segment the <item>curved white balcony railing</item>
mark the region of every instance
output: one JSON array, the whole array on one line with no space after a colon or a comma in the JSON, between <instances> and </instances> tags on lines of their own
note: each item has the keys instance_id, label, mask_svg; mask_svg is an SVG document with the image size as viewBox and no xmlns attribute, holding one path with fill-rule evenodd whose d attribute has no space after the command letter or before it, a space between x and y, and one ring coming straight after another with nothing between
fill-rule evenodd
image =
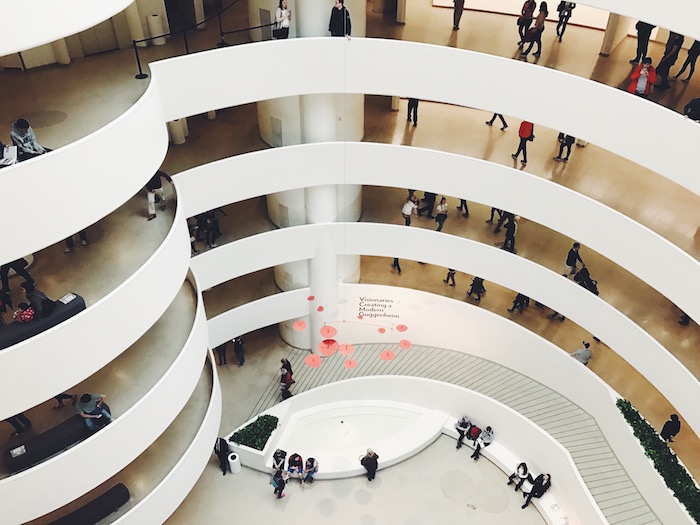
<instances>
[{"instance_id":1,"label":"curved white balcony railing","mask_svg":"<svg viewBox=\"0 0 700 525\"><path fill-rule=\"evenodd\" d=\"M164 313L179 291L187 273L190 254L189 235L183 210L177 209L171 229L163 242L143 266L112 292L74 317L49 330L0 352L0 395L4 400L0 407L0 420L32 407L82 381L114 359L141 337Z\"/></svg>"},{"instance_id":2,"label":"curved white balcony railing","mask_svg":"<svg viewBox=\"0 0 700 525\"><path fill-rule=\"evenodd\" d=\"M161 96L165 120L172 120L218 108L295 95L330 93L346 93L413 96L422 99L490 110L519 117L553 129L561 129L638 163L700 195L700 180L695 175L695 148L700 139L700 127L673 111L631 95L625 91L555 70L500 57L435 45L376 39L304 38L231 47L161 61L150 65ZM276 68L257 68L258 64L276 63ZM256 70L256 75L240 75L246 70ZM674 140L668 141L669 128L674 130ZM275 60L282 54L285 61Z\"/></svg>"},{"instance_id":3,"label":"curved white balcony railing","mask_svg":"<svg viewBox=\"0 0 700 525\"><path fill-rule=\"evenodd\" d=\"M178 415L189 399L200 377L208 346L206 318L201 300L198 305L192 330L181 352L168 370L142 399L123 414L118 414L111 424L70 449L32 468L0 481L0 498L3 502L3 519L10 523L24 523L48 513L68 503L102 483L121 470L148 448ZM27 494L41 494L41 498L33 498L31 506L27 504Z\"/></svg>"},{"instance_id":4,"label":"curved white balcony railing","mask_svg":"<svg viewBox=\"0 0 700 525\"><path fill-rule=\"evenodd\" d=\"M372 377L358 377L330 383L297 394L287 401L269 408L263 413L279 417L279 429L268 441L268 454L252 454L256 451L233 449L240 452L242 464L269 474L269 462L273 450L277 447L289 450L284 441L292 433L305 433L296 426L304 426L297 417L314 421L317 429L322 416L339 415L351 407L361 410L362 415L372 414L373 409L381 407L383 413L392 409L407 418L419 412L423 417L394 435L378 436L368 439L374 449L380 451L382 470L415 455L431 444L437 430L438 437L447 426L456 435L451 424L467 411L472 421L487 423L496 429L496 441L482 453L508 475L519 460L526 460L531 472L549 472L556 483L548 493L553 498L549 505L557 504L550 514L544 501L536 503L539 508L545 507L542 518L545 523L555 525L566 523L573 525L609 525L584 482L570 454L556 439L530 420L502 403L475 391L452 384L425 378L396 375L383 375ZM351 477L365 470L358 463L349 461L352 449L364 450L348 437L347 449L315 450L314 455L322 466L316 479L335 479ZM305 450L295 450L304 454Z\"/></svg>"},{"instance_id":5,"label":"curved white balcony railing","mask_svg":"<svg viewBox=\"0 0 700 525\"><path fill-rule=\"evenodd\" d=\"M146 497L120 518L114 521L114 525L140 525L146 523L164 523L185 499L197 481L199 477L211 458L212 443L215 443L221 421L222 407L222 394L213 356L210 355L210 364L213 381L211 398L205 416L199 429L192 442L181 458L165 478Z\"/></svg>"},{"instance_id":6,"label":"curved white balcony railing","mask_svg":"<svg viewBox=\"0 0 700 525\"><path fill-rule=\"evenodd\" d=\"M191 267L202 287L209 287L257 270L293 261L313 258L318 240L326 234L333 241L336 254L382 256L404 258L457 269L520 292L555 309L601 339L650 381L686 419L696 432L700 431L700 412L696 411L695 400L700 394L700 381L676 358L640 327L619 311L572 281L537 264L488 245L438 232L402 226L367 223L336 223L292 227L264 233L233 242L201 255L192 260ZM432 248L427 251L423 248L428 245Z\"/></svg>"},{"instance_id":7,"label":"curved white balcony railing","mask_svg":"<svg viewBox=\"0 0 700 525\"><path fill-rule=\"evenodd\" d=\"M45 157L30 160L0 171L0 182L7 194L21 195L25 187L42 188L33 194L33 207L52 219L50 225L43 221L31 221L22 228L6 231L0 261L10 261L60 240L105 216L132 196L150 177L164 159L167 143L165 121L230 106L297 94L336 93L406 94L425 99L492 110L518 116L555 129L563 129L651 169L700 195L700 180L694 176L695 162L693 151L700 138L700 127L674 112L614 88L554 70L479 53L424 44L374 39L305 39L251 44L189 55L151 64L153 78L147 91L129 111L100 130ZM263 63L273 63L281 50L283 45L286 59L275 68L263 68L255 75L239 75L238 71ZM21 199L9 200L3 210L9 217L22 216L24 203ZM404 68L410 62L422 74L414 79ZM674 129L674 141L667 141L668 129ZM479 82L473 82L474 72L479 73ZM115 153L105 160L105 151ZM517 77L518 89L511 89Z\"/></svg>"},{"instance_id":8,"label":"curved white balcony railing","mask_svg":"<svg viewBox=\"0 0 700 525\"><path fill-rule=\"evenodd\" d=\"M447 195L466 196L471 200L511 211L577 240L628 270L667 297L693 318L700 318L700 304L696 292L687 282L700 282L700 262L664 238L624 215L592 199L567 188L522 171L474 158L422 148L370 143L346 143L334 142L275 148L228 158L185 171L176 176L177 189L187 196L185 215L189 217L220 206L275 192L326 184L354 184L420 188ZM216 192L201 192L202 187L217 188ZM427 165L431 168L429 180L425 176ZM673 273L662 270L660 266L674 269ZM211 286L204 274L205 288Z\"/></svg>"},{"instance_id":9,"label":"curved white balcony railing","mask_svg":"<svg viewBox=\"0 0 700 525\"><path fill-rule=\"evenodd\" d=\"M150 85L144 94L128 111L101 129L67 146L45 155L28 160L0 171L0 184L4 195L16 196L4 203L2 212L4 218L27 216L27 199L22 197L31 188L32 220L24 221L22 228L7 228L3 233L3 241L0 250L0 263L10 261L42 249L69 236L104 217L126 202L143 187L160 166L167 152L168 137L156 86Z\"/></svg>"},{"instance_id":10,"label":"curved white balcony railing","mask_svg":"<svg viewBox=\"0 0 700 525\"><path fill-rule=\"evenodd\" d=\"M690 523L687 514L678 504L655 471L614 404L615 394L601 379L553 344L527 329L496 314L463 302L426 292L390 286L358 284L341 284L338 291L341 308L337 322L329 321L338 331L335 338L340 342L387 344L406 338L415 346L421 345L456 350L484 358L515 370L562 394L594 417L614 452L650 506L664 523ZM309 303L306 298L310 292L307 288L277 294L232 309L209 320L210 344L218 344L245 330L253 330L276 323L291 313L287 320L308 314ZM360 296L394 299L394 312L401 317L391 322L379 319L357 322L357 307ZM452 247L455 258L476 260L492 248L479 253ZM398 332L390 327L397 323L406 324L407 332ZM498 258L486 258L485 264L499 264ZM531 268L517 266L518 271L523 270L527 278ZM382 335L377 332L377 326L386 326L386 332ZM198 276L207 273L207 268L196 269ZM541 276L544 280L543 287L551 286L546 276ZM518 451L524 440L511 445ZM560 289L558 293L565 297L572 297ZM386 248L393 250L400 240ZM566 283L559 275L560 287Z\"/></svg>"},{"instance_id":11,"label":"curved white balcony railing","mask_svg":"<svg viewBox=\"0 0 700 525\"><path fill-rule=\"evenodd\" d=\"M0 42L0 56L5 56L39 46L79 32L95 26L124 10L134 0L103 0L99 2L88 0L63 0L59 2L52 0L35 0L30 4L19 2L3 2L3 14L0 24L0 34L4 35Z\"/></svg>"}]
</instances>

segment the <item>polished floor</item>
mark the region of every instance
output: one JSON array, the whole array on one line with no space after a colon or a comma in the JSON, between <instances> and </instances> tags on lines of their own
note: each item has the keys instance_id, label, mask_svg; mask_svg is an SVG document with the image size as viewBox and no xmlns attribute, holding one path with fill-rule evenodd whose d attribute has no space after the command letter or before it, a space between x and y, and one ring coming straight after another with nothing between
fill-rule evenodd
<instances>
[{"instance_id":1,"label":"polished floor","mask_svg":"<svg viewBox=\"0 0 700 525\"><path fill-rule=\"evenodd\" d=\"M0 73L0 92L11 94L12 103L0 105L0 135L9 135L9 123L21 114L31 121L41 143L54 148L68 144L106 124L128 109L148 84L134 79L133 52L125 50L74 61L70 67L51 66L23 73L8 71ZM700 252L700 198L647 170L591 144L574 152L568 165L554 163L557 130L540 130L531 146L527 171L571 188L600 201L646 225L698 259ZM91 245L64 255L60 244L39 252L32 273L46 292L53 296L69 289L81 293L90 304L107 294L150 256L168 231L173 210L146 224L144 195L137 195L118 210L87 230ZM364 140L429 147L513 165L509 155L516 147L517 120L506 115L510 128L504 132L483 125L489 115L479 110L421 102L419 127L405 126L405 100L398 114L390 110L388 97L367 97ZM697 357L700 333L695 322L688 327L677 326L678 310L660 294L609 261L584 247L582 253L601 289L601 296L644 328L700 377L700 361ZM460 32L451 31L451 11L431 8L429 0L410 2L406 26L395 26L388 17L368 11L368 35L428 42L516 58L515 27L511 17L465 12ZM255 105L223 109L213 122L201 116L190 118L190 135L185 145L171 148L163 167L172 174L205 162L267 147L258 137ZM545 33L543 53L537 64L622 87L632 69L627 61L634 53L634 39L624 40L608 58L598 56L602 32L570 26L562 45L554 41L553 31ZM224 391L223 435L244 421L271 376L276 374L278 358L289 351L271 328L251 336L252 367L219 369ZM657 429L674 409L656 390L603 343L595 345L591 369L636 405ZM391 270L388 259L364 257L362 261L362 282L407 286L445 294L461 301L470 276L459 273L457 289L443 285L444 269L405 260L401 277ZM513 319L559 345L564 351L573 351L589 334L571 322L549 322L545 312L532 306L522 315L506 313L515 292L487 283L489 292L480 306ZM518 234L518 254L556 270L572 240L524 219ZM208 316L277 290L268 269L214 288L205 297ZM219 481L220 474L212 462L182 508L172 517L172 523L191 523L197 508L208 508L213 516L228 516L228 510L210 504L226 498L231 489ZM274 227L266 217L265 199L256 199L227 207L230 216L222 221L226 242ZM365 187L362 220L400 223L399 209L405 189ZM471 218L466 219L455 213L456 196L450 196L450 216L443 231L495 244L499 239L484 223L489 205L470 203ZM673 447L697 479L700 474L700 443L686 425ZM677 110L700 93L700 81L696 78L689 84L674 83L672 89L650 98ZM144 51L145 61L177 53L181 44L173 41L165 46ZM194 49L211 48L217 37L209 29L195 36ZM230 13L232 27L245 27L247 8L244 1ZM260 484L247 482L235 486L243 493L257 492ZM134 474L141 482L154 482L149 468ZM114 274L101 271L106 260L118 260ZM190 434L167 434L183 447ZM414 221L414 227L435 227L427 218ZM172 326L191 316L192 309L184 309ZM664 46L653 43L651 53L657 60ZM314 501L322 514L329 504L323 498ZM375 523L361 515L357 523ZM48 403L41 411L51 417ZM159 340L159 345L169 345L169 339ZM212 142L213 133L222 139Z\"/></svg>"}]
</instances>

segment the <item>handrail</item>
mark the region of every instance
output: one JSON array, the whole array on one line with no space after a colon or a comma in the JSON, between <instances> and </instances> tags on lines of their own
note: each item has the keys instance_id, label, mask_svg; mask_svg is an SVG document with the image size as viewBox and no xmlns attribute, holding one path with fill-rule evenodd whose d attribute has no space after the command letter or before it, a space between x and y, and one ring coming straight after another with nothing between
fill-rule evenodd
<instances>
[{"instance_id":1,"label":"handrail","mask_svg":"<svg viewBox=\"0 0 700 525\"><path fill-rule=\"evenodd\" d=\"M222 25L221 14L240 1L234 0L229 5L223 8L215 14L205 19L190 26L177 31L173 31L159 35L136 40L132 40L132 46L134 50L139 74L135 75L135 79L143 79L148 78L148 74L144 73L142 68L137 44L145 42L149 42L156 39L176 35L182 33L185 47L185 54L189 54L189 46L187 38L187 31L196 29L201 25L214 18L218 18L219 34L219 41L216 47L228 47L230 44L225 41L224 36L227 35L260 28L275 26L276 22L229 31L224 31Z\"/></svg>"}]
</instances>

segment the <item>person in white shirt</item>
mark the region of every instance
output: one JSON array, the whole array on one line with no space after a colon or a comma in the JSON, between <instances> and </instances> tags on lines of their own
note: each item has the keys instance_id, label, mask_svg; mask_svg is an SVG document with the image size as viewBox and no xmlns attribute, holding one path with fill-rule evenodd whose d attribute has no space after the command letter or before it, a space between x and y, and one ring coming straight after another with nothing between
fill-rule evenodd
<instances>
[{"instance_id":1,"label":"person in white shirt","mask_svg":"<svg viewBox=\"0 0 700 525\"><path fill-rule=\"evenodd\" d=\"M583 341L583 347L578 349L574 352L570 354L572 358L576 359L584 365L587 366L588 363L593 357L592 351L589 349L590 343Z\"/></svg>"},{"instance_id":2,"label":"person in white shirt","mask_svg":"<svg viewBox=\"0 0 700 525\"><path fill-rule=\"evenodd\" d=\"M448 208L447 202L445 197L442 198L436 209L436 213L435 220L438 224L436 231L441 231L447 218Z\"/></svg>"},{"instance_id":3,"label":"person in white shirt","mask_svg":"<svg viewBox=\"0 0 700 525\"><path fill-rule=\"evenodd\" d=\"M292 12L288 7L288 0L279 0L279 6L276 11L276 34L274 35L276 39L284 39L288 38L290 24L292 16Z\"/></svg>"},{"instance_id":4,"label":"person in white shirt","mask_svg":"<svg viewBox=\"0 0 700 525\"><path fill-rule=\"evenodd\" d=\"M407 199L402 209L402 214L405 220L405 225L410 227L411 221L411 216L417 213L418 204L418 200L416 196L412 194Z\"/></svg>"}]
</instances>

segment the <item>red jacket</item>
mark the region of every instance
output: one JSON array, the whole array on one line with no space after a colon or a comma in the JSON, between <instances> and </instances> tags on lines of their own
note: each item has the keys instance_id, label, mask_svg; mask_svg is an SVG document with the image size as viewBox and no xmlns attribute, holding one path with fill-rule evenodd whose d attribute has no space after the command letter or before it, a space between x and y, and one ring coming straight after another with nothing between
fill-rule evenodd
<instances>
[{"instance_id":1,"label":"red jacket","mask_svg":"<svg viewBox=\"0 0 700 525\"><path fill-rule=\"evenodd\" d=\"M632 81L627 89L631 93L635 93L638 80L640 76L642 68L642 64L639 64L635 69L630 78ZM651 65L649 65L647 77L647 84L645 88L645 95L649 95L650 87L656 82L656 72L655 68Z\"/></svg>"},{"instance_id":2,"label":"red jacket","mask_svg":"<svg viewBox=\"0 0 700 525\"><path fill-rule=\"evenodd\" d=\"M522 138L528 138L533 135L534 127L533 123L525 121L523 121L520 126L519 131L519 136Z\"/></svg>"}]
</instances>

